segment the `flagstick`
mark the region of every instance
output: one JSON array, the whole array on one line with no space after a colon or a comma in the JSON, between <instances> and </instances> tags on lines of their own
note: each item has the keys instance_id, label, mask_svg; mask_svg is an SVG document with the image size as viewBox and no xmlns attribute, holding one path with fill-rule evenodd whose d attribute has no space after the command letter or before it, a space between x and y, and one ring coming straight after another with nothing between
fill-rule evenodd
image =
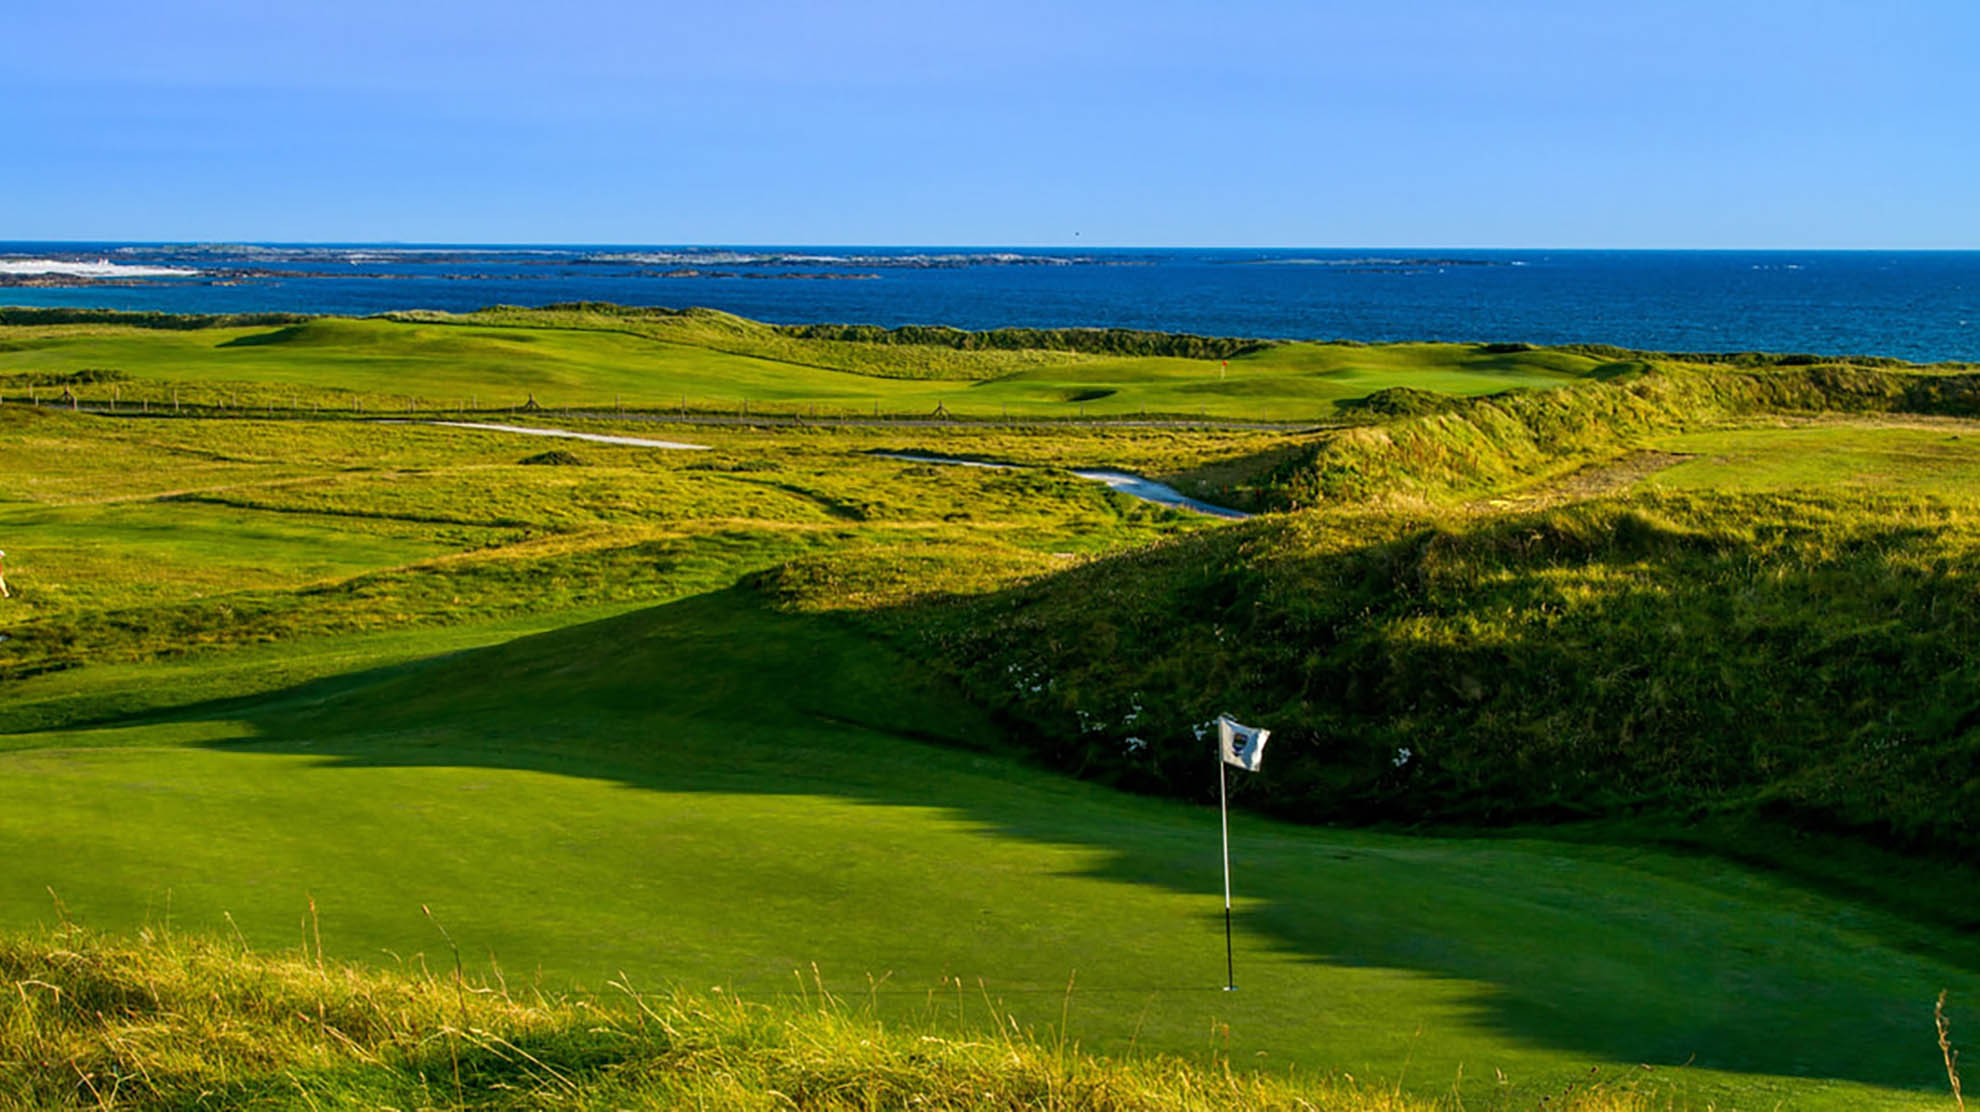
<instances>
[{"instance_id":1,"label":"flagstick","mask_svg":"<svg viewBox=\"0 0 1980 1112\"><path fill-rule=\"evenodd\" d=\"M1229 847L1226 762L1224 758L1224 746L1220 743L1218 750L1218 760L1220 787L1220 818L1222 830L1224 878L1224 921L1226 937L1227 965L1227 985L1225 991L1235 990L1232 949L1230 866Z\"/></svg>"}]
</instances>

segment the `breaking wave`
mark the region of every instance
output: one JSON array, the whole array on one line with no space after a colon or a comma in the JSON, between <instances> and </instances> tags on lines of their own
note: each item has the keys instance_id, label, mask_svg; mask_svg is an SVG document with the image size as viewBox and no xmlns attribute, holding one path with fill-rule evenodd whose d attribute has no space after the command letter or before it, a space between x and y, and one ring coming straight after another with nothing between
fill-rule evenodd
<instances>
[{"instance_id":1,"label":"breaking wave","mask_svg":"<svg viewBox=\"0 0 1980 1112\"><path fill-rule=\"evenodd\" d=\"M196 276L200 270L179 267L113 263L105 259L92 261L39 258L0 258L0 275L27 276L47 275L86 278L131 278Z\"/></svg>"}]
</instances>

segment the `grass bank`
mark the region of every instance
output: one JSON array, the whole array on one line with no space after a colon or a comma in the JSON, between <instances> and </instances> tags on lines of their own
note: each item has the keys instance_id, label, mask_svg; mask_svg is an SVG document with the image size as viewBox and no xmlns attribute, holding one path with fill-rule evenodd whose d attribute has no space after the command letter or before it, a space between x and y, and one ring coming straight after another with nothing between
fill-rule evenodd
<instances>
[{"instance_id":1,"label":"grass bank","mask_svg":"<svg viewBox=\"0 0 1980 1112\"><path fill-rule=\"evenodd\" d=\"M1614 457L1652 437L1712 427L1761 415L1904 414L1969 417L1980 414L1980 377L1961 367L1946 372L1783 360L1766 366L1621 363L1570 389L1427 399L1418 391L1387 407L1394 420L1319 436L1308 451L1281 462L1260 485L1263 503L1282 509L1359 505L1414 506L1435 505L1565 473L1589 462ZM1377 403L1398 393L1392 388L1363 401Z\"/></svg>"},{"instance_id":2,"label":"grass bank","mask_svg":"<svg viewBox=\"0 0 1980 1112\"><path fill-rule=\"evenodd\" d=\"M1979 671L1962 647L1980 636L1980 608L1969 586L1980 569L1980 537L1972 501L1671 491L1497 517L1467 519L1375 514L1276 518L1100 560L1055 578L943 607L906 609L876 619L951 663L979 702L1004 716L1052 765L1139 789L1202 797L1200 733L1217 708L1273 724L1279 762L1242 789L1251 804L1308 821L1536 822L1653 814L1679 818L1734 812L1772 815L1814 829L1857 834L1892 848L1954 857L1979 845L1980 783L1964 773L1980 760Z\"/></svg>"}]
</instances>

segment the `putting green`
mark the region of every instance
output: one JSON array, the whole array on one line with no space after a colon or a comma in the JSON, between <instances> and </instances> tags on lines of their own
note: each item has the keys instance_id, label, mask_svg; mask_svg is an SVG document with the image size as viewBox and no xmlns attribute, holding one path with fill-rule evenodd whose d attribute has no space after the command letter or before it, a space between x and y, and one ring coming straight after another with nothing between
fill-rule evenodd
<instances>
[{"instance_id":1,"label":"putting green","mask_svg":"<svg viewBox=\"0 0 1980 1112\"><path fill-rule=\"evenodd\" d=\"M1905 950L1902 925L1725 864L1660 854L1529 841L1428 839L1234 820L1240 991L1224 993L1215 810L1131 796L1031 770L984 747L992 733L957 698L828 619L771 613L746 593L727 592L476 650L143 723L0 739L0 923L47 922L52 887L69 914L94 925L240 931L259 947L298 940L313 896L327 950L374 961L445 949L419 909L426 904L473 958L498 960L509 980L598 987L614 975L764 996L795 990L814 962L830 988L872 1001L886 1014L982 1019L995 1006L1042 1030L1069 1004L1072 1034L1090 1049L1221 1050L1265 1068L1334 1069L1436 1093L1463 1076L1467 1099L1500 1089L1530 1100L1590 1075L1655 1072L1719 1107L1887 1108L1943 1106L1928 1012L1939 987L1972 999L1980 976Z\"/></svg>"}]
</instances>

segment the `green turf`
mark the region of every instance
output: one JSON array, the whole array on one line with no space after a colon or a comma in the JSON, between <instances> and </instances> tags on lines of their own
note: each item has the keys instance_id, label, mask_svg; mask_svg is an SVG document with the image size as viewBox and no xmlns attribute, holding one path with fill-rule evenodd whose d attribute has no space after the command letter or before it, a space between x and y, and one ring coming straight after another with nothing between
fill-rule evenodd
<instances>
[{"instance_id":1,"label":"green turf","mask_svg":"<svg viewBox=\"0 0 1980 1112\"><path fill-rule=\"evenodd\" d=\"M1907 425L1840 426L1834 423L1803 424L1694 433L1655 442L1660 450L1695 457L1677 462L1647 480L1653 486L1676 489L1742 491L1827 490L1895 493L1969 499L1980 489L1980 437L1969 424L1917 422Z\"/></svg>"},{"instance_id":2,"label":"green turf","mask_svg":"<svg viewBox=\"0 0 1980 1112\"><path fill-rule=\"evenodd\" d=\"M144 502L47 508L0 509L0 532L29 539L14 558L35 570L37 605L52 608L78 608L114 600L152 601L205 596L248 588L306 584L440 555L455 548L428 535L428 530L393 528L393 521L361 530L319 518L259 514L223 505ZM100 542L112 535L118 539L112 546Z\"/></svg>"},{"instance_id":3,"label":"green turf","mask_svg":"<svg viewBox=\"0 0 1980 1112\"><path fill-rule=\"evenodd\" d=\"M96 661L84 667L50 671L8 681L0 708L0 734L21 733L115 720L198 704L248 697L301 684L485 646L650 605L650 598L541 612L528 612L466 624L413 626L409 628L299 636L237 647L226 653L195 653L168 659L149 657L130 662Z\"/></svg>"},{"instance_id":4,"label":"green turf","mask_svg":"<svg viewBox=\"0 0 1980 1112\"><path fill-rule=\"evenodd\" d=\"M296 938L313 895L327 946L349 957L434 950L425 903L473 955L496 957L511 977L599 985L612 974L774 995L812 963L849 994L880 976L901 1007L921 1008L950 976L1037 1024L1054 1018L1075 975L1074 1030L1089 1048L1208 1050L1213 1022L1227 1022L1240 1058L1446 1087L1462 1068L1486 1095L1495 1069L1532 1097L1588 1072L1654 1066L1693 1094L1747 1107L1931 1107L1934 1063L1920 1021L1938 987L1980 991L1980 978L1884 940L1894 923L1728 866L1545 842L1472 842L1305 830L1238 818L1240 990L1222 994L1215 813L1065 781L966 745L988 743L988 728L946 693L831 620L774 614L747 596L725 593L280 698L160 723L18 738L0 779L0 842L17 865L0 882L6 923L49 920L52 887L71 916L105 926L171 918L176 929L229 930L223 911L258 945ZM940 749L904 737L921 730L954 740ZM1784 1008L1796 1016L1791 1039L1773 1025Z\"/></svg>"},{"instance_id":5,"label":"green turf","mask_svg":"<svg viewBox=\"0 0 1980 1112\"><path fill-rule=\"evenodd\" d=\"M169 407L176 391L184 404L347 405L358 396L372 411L520 405L527 397L552 407L625 405L737 413L750 404L759 412L920 415L942 408L960 415L1045 417L1124 416L1142 413L1294 421L1331 417L1338 402L1397 385L1462 395L1564 383L1595 371L1598 359L1558 352L1494 353L1479 345L1427 344L1373 346L1285 344L1228 360L1009 352L960 353L996 362L923 371L915 361L954 357L947 349L843 343L836 348L872 348L882 374L819 365L796 340L724 350L722 334L700 329L629 333L617 319L516 313L501 327L407 321L324 319L298 325L163 332L105 325L14 328L0 359L0 378L107 368L123 372L135 381L77 387L88 402Z\"/></svg>"}]
</instances>

